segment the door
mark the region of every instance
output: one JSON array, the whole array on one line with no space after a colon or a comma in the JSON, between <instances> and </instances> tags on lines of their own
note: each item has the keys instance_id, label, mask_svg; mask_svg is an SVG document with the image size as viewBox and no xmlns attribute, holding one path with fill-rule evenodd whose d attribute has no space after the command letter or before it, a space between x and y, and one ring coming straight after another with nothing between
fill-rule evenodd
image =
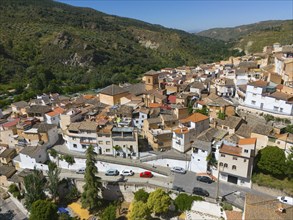
<instances>
[{"instance_id":1,"label":"door","mask_svg":"<svg viewBox=\"0 0 293 220\"><path fill-rule=\"evenodd\" d=\"M228 182L232 183L237 184L238 178L234 176L228 175Z\"/></svg>"}]
</instances>

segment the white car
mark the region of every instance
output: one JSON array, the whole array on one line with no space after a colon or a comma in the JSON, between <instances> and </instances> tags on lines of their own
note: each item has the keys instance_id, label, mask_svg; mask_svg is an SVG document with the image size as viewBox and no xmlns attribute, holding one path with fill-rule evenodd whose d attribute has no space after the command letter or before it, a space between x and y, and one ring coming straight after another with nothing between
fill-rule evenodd
<instances>
[{"instance_id":1,"label":"white car","mask_svg":"<svg viewBox=\"0 0 293 220\"><path fill-rule=\"evenodd\" d=\"M122 170L120 174L122 176L133 176L134 174L135 173L131 170L125 169L126 170Z\"/></svg>"},{"instance_id":2,"label":"white car","mask_svg":"<svg viewBox=\"0 0 293 220\"><path fill-rule=\"evenodd\" d=\"M173 172L184 174L186 173L186 170L184 168L180 167L172 167L171 170Z\"/></svg>"},{"instance_id":3,"label":"white car","mask_svg":"<svg viewBox=\"0 0 293 220\"><path fill-rule=\"evenodd\" d=\"M292 197L280 196L281 197L277 197L279 201L286 204L293 205L293 198Z\"/></svg>"},{"instance_id":4,"label":"white car","mask_svg":"<svg viewBox=\"0 0 293 220\"><path fill-rule=\"evenodd\" d=\"M84 174L85 172L85 168L78 168L80 169L76 170L76 173L79 174Z\"/></svg>"}]
</instances>

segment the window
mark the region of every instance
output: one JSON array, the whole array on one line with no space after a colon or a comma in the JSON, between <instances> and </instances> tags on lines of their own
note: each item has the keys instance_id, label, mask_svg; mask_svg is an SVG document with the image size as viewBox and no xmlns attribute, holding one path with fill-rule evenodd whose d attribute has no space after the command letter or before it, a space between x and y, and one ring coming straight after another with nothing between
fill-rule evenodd
<instances>
[{"instance_id":1,"label":"window","mask_svg":"<svg viewBox=\"0 0 293 220\"><path fill-rule=\"evenodd\" d=\"M280 144L280 141L277 141L277 144Z\"/></svg>"},{"instance_id":2,"label":"window","mask_svg":"<svg viewBox=\"0 0 293 220\"><path fill-rule=\"evenodd\" d=\"M148 79L148 83L151 83L151 81L152 80Z\"/></svg>"},{"instance_id":3,"label":"window","mask_svg":"<svg viewBox=\"0 0 293 220\"><path fill-rule=\"evenodd\" d=\"M110 145L110 141L106 141L106 145Z\"/></svg>"},{"instance_id":4,"label":"window","mask_svg":"<svg viewBox=\"0 0 293 220\"><path fill-rule=\"evenodd\" d=\"M106 149L106 152L110 152L110 149Z\"/></svg>"},{"instance_id":5,"label":"window","mask_svg":"<svg viewBox=\"0 0 293 220\"><path fill-rule=\"evenodd\" d=\"M283 108L280 108L280 112L283 112Z\"/></svg>"},{"instance_id":6,"label":"window","mask_svg":"<svg viewBox=\"0 0 293 220\"><path fill-rule=\"evenodd\" d=\"M198 153L198 148L193 148L193 152L196 153Z\"/></svg>"},{"instance_id":7,"label":"window","mask_svg":"<svg viewBox=\"0 0 293 220\"><path fill-rule=\"evenodd\" d=\"M232 168L232 170L236 170L236 165L233 165Z\"/></svg>"},{"instance_id":8,"label":"window","mask_svg":"<svg viewBox=\"0 0 293 220\"><path fill-rule=\"evenodd\" d=\"M228 164L226 162L224 165L224 168L228 168Z\"/></svg>"},{"instance_id":9,"label":"window","mask_svg":"<svg viewBox=\"0 0 293 220\"><path fill-rule=\"evenodd\" d=\"M224 163L220 162L219 166L223 166L223 164Z\"/></svg>"},{"instance_id":10,"label":"window","mask_svg":"<svg viewBox=\"0 0 293 220\"><path fill-rule=\"evenodd\" d=\"M278 111L279 108L276 106L274 106L273 109L274 111Z\"/></svg>"},{"instance_id":11,"label":"window","mask_svg":"<svg viewBox=\"0 0 293 220\"><path fill-rule=\"evenodd\" d=\"M246 149L243 151L246 153L250 152Z\"/></svg>"},{"instance_id":12,"label":"window","mask_svg":"<svg viewBox=\"0 0 293 220\"><path fill-rule=\"evenodd\" d=\"M256 95L254 92L252 96L255 97Z\"/></svg>"},{"instance_id":13,"label":"window","mask_svg":"<svg viewBox=\"0 0 293 220\"><path fill-rule=\"evenodd\" d=\"M245 162L248 160L244 159L244 163Z\"/></svg>"},{"instance_id":14,"label":"window","mask_svg":"<svg viewBox=\"0 0 293 220\"><path fill-rule=\"evenodd\" d=\"M233 157L233 160L237 160L237 157Z\"/></svg>"},{"instance_id":15,"label":"window","mask_svg":"<svg viewBox=\"0 0 293 220\"><path fill-rule=\"evenodd\" d=\"M86 145L82 145L82 149L86 149Z\"/></svg>"},{"instance_id":16,"label":"window","mask_svg":"<svg viewBox=\"0 0 293 220\"><path fill-rule=\"evenodd\" d=\"M252 100L251 103L253 105L257 104L255 103L257 102Z\"/></svg>"},{"instance_id":17,"label":"window","mask_svg":"<svg viewBox=\"0 0 293 220\"><path fill-rule=\"evenodd\" d=\"M225 157L225 155L223 154L221 154L221 157Z\"/></svg>"},{"instance_id":18,"label":"window","mask_svg":"<svg viewBox=\"0 0 293 220\"><path fill-rule=\"evenodd\" d=\"M76 148L77 148L77 144L73 144L73 147Z\"/></svg>"},{"instance_id":19,"label":"window","mask_svg":"<svg viewBox=\"0 0 293 220\"><path fill-rule=\"evenodd\" d=\"M103 144L103 141L98 141L98 144Z\"/></svg>"}]
</instances>

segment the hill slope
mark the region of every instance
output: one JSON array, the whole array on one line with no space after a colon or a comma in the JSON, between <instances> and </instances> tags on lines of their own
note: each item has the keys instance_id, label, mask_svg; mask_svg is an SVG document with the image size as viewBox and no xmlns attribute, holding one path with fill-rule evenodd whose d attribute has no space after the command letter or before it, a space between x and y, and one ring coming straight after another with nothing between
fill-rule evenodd
<instances>
[{"instance_id":1,"label":"hill slope","mask_svg":"<svg viewBox=\"0 0 293 220\"><path fill-rule=\"evenodd\" d=\"M181 65L192 65L219 60L230 55L234 51L229 51L229 45L221 41L207 38L172 29L168 29L158 25L153 25L136 20L109 15L87 8L79 8L48 0L2 0L0 7L0 81L2 85L12 82L22 89L20 83L29 82L33 91L56 90L78 84L88 84L92 87L104 86L109 83L135 80L138 75L150 69L158 69L162 67L173 67Z\"/></svg>"},{"instance_id":2,"label":"hill slope","mask_svg":"<svg viewBox=\"0 0 293 220\"><path fill-rule=\"evenodd\" d=\"M212 38L222 40L229 42L234 42L235 47L238 47L247 51L248 52L261 52L264 46L271 45L276 42L283 44L293 44L293 20L273 20L271 21L265 21L257 23L247 25L243 25L231 28L216 28L207 30L197 33L198 36L203 36Z\"/></svg>"}]
</instances>

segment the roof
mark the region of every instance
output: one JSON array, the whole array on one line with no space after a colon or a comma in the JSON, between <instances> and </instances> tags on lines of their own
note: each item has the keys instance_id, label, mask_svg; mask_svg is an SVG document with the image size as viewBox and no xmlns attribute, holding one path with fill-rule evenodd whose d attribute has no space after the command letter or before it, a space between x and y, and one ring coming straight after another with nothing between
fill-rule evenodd
<instances>
[{"instance_id":1,"label":"roof","mask_svg":"<svg viewBox=\"0 0 293 220\"><path fill-rule=\"evenodd\" d=\"M208 128L208 129L200 133L198 137L196 138L199 140L203 141L210 142L215 138L219 131L218 129L214 128Z\"/></svg>"},{"instance_id":2,"label":"roof","mask_svg":"<svg viewBox=\"0 0 293 220\"><path fill-rule=\"evenodd\" d=\"M168 115L170 114L161 114L161 117L163 121L168 122L173 121L177 121L177 119L175 115L173 114Z\"/></svg>"},{"instance_id":3,"label":"roof","mask_svg":"<svg viewBox=\"0 0 293 220\"><path fill-rule=\"evenodd\" d=\"M159 117L155 117L157 118L151 118L147 119L148 123L151 124L157 124L162 122L162 119Z\"/></svg>"},{"instance_id":4,"label":"roof","mask_svg":"<svg viewBox=\"0 0 293 220\"><path fill-rule=\"evenodd\" d=\"M243 124L240 125L240 126L235 133L240 136L246 138L252 137L251 136L251 134L253 127L243 123Z\"/></svg>"},{"instance_id":5,"label":"roof","mask_svg":"<svg viewBox=\"0 0 293 220\"><path fill-rule=\"evenodd\" d=\"M96 122L88 121L82 121L84 122L79 122L71 123L68 128L69 131L77 131L77 132L81 130L94 131L98 130L97 129L97 124Z\"/></svg>"},{"instance_id":6,"label":"roof","mask_svg":"<svg viewBox=\"0 0 293 220\"><path fill-rule=\"evenodd\" d=\"M203 141L204 140L195 139L193 145L192 143L192 147L194 147L202 150L209 151L211 150L211 142Z\"/></svg>"},{"instance_id":7,"label":"roof","mask_svg":"<svg viewBox=\"0 0 293 220\"><path fill-rule=\"evenodd\" d=\"M62 114L65 110L63 108L59 107L56 108L52 111L45 114L51 116L49 117L53 117L60 114Z\"/></svg>"},{"instance_id":8,"label":"roof","mask_svg":"<svg viewBox=\"0 0 293 220\"><path fill-rule=\"evenodd\" d=\"M16 106L18 108L24 108L28 106L29 106L27 102L23 101L19 101L19 102L12 103L11 105Z\"/></svg>"},{"instance_id":9,"label":"roof","mask_svg":"<svg viewBox=\"0 0 293 220\"><path fill-rule=\"evenodd\" d=\"M242 220L242 212L236 211L225 211L227 219L228 220Z\"/></svg>"},{"instance_id":10,"label":"roof","mask_svg":"<svg viewBox=\"0 0 293 220\"><path fill-rule=\"evenodd\" d=\"M185 134L189 132L189 129L186 127L182 127L184 128L177 128L173 130L176 134Z\"/></svg>"},{"instance_id":11,"label":"roof","mask_svg":"<svg viewBox=\"0 0 293 220\"><path fill-rule=\"evenodd\" d=\"M241 124L242 119L239 117L233 116L229 116L224 119L226 120L216 119L218 123L218 126L226 126L230 128L231 129L235 129L239 124L240 122Z\"/></svg>"},{"instance_id":12,"label":"roof","mask_svg":"<svg viewBox=\"0 0 293 220\"><path fill-rule=\"evenodd\" d=\"M240 139L238 142L239 145L246 145L255 144L257 140L256 138L247 138L243 139Z\"/></svg>"},{"instance_id":13,"label":"roof","mask_svg":"<svg viewBox=\"0 0 293 220\"><path fill-rule=\"evenodd\" d=\"M38 132L45 133L43 132L48 132L50 130L54 128L57 128L57 125L44 123L37 123L39 124L35 124L33 127L33 128L37 128L38 130Z\"/></svg>"},{"instance_id":14,"label":"roof","mask_svg":"<svg viewBox=\"0 0 293 220\"><path fill-rule=\"evenodd\" d=\"M149 103L149 108L156 108L161 107L162 104L156 103Z\"/></svg>"},{"instance_id":15,"label":"roof","mask_svg":"<svg viewBox=\"0 0 293 220\"><path fill-rule=\"evenodd\" d=\"M5 177L10 178L16 171L15 167L14 166L10 166L5 165L1 166L0 167L0 176L7 176Z\"/></svg>"},{"instance_id":16,"label":"roof","mask_svg":"<svg viewBox=\"0 0 293 220\"><path fill-rule=\"evenodd\" d=\"M11 127L15 126L19 123L20 119L21 118L17 118L11 121L5 122L7 123L2 124L2 127Z\"/></svg>"},{"instance_id":17,"label":"roof","mask_svg":"<svg viewBox=\"0 0 293 220\"><path fill-rule=\"evenodd\" d=\"M293 101L293 95L289 94L288 94L281 92L276 91L276 92L273 93L268 96L281 100L289 101Z\"/></svg>"},{"instance_id":18,"label":"roof","mask_svg":"<svg viewBox=\"0 0 293 220\"><path fill-rule=\"evenodd\" d=\"M258 124L260 123L256 124L254 128L252 129L252 133L261 134L261 135L270 136L273 129L273 127L268 125L262 124Z\"/></svg>"},{"instance_id":19,"label":"roof","mask_svg":"<svg viewBox=\"0 0 293 220\"><path fill-rule=\"evenodd\" d=\"M101 90L100 89L100 93L111 96L114 96L120 94L128 92L124 89L114 84L113 84L111 85L110 85Z\"/></svg>"},{"instance_id":20,"label":"roof","mask_svg":"<svg viewBox=\"0 0 293 220\"><path fill-rule=\"evenodd\" d=\"M193 113L193 114L184 119L180 120L181 123L193 122L195 123L205 120L209 119L209 117L200 113Z\"/></svg>"},{"instance_id":21,"label":"roof","mask_svg":"<svg viewBox=\"0 0 293 220\"><path fill-rule=\"evenodd\" d=\"M133 132L134 130L134 128L132 127L113 127L112 130L112 132Z\"/></svg>"},{"instance_id":22,"label":"roof","mask_svg":"<svg viewBox=\"0 0 293 220\"><path fill-rule=\"evenodd\" d=\"M17 151L13 148L7 148L9 149L5 149L0 155L1 158L6 158L7 157L11 154L17 153L15 152Z\"/></svg>"},{"instance_id":23,"label":"roof","mask_svg":"<svg viewBox=\"0 0 293 220\"><path fill-rule=\"evenodd\" d=\"M33 105L32 107L31 105L29 109L28 107L27 113L39 113L43 114L51 111L51 107L47 106L39 105Z\"/></svg>"},{"instance_id":24,"label":"roof","mask_svg":"<svg viewBox=\"0 0 293 220\"><path fill-rule=\"evenodd\" d=\"M277 198L273 198L268 196L263 196L247 193L246 196L245 202L245 206L244 219L255 220L265 219L268 220L292 220L293 212L293 207L289 205L280 202ZM280 213L279 209L281 208L285 209L285 211Z\"/></svg>"},{"instance_id":25,"label":"roof","mask_svg":"<svg viewBox=\"0 0 293 220\"><path fill-rule=\"evenodd\" d=\"M231 146L223 144L220 149L219 152L221 153L228 154L232 155L241 156L242 148L240 147L235 146Z\"/></svg>"},{"instance_id":26,"label":"roof","mask_svg":"<svg viewBox=\"0 0 293 220\"><path fill-rule=\"evenodd\" d=\"M153 70L151 70L143 74L146 76L160 75L158 74L161 74Z\"/></svg>"},{"instance_id":27,"label":"roof","mask_svg":"<svg viewBox=\"0 0 293 220\"><path fill-rule=\"evenodd\" d=\"M192 83L190 87L192 88L196 88L202 90L206 89L205 88L204 84L201 82L196 82Z\"/></svg>"},{"instance_id":28,"label":"roof","mask_svg":"<svg viewBox=\"0 0 293 220\"><path fill-rule=\"evenodd\" d=\"M146 92L145 88L145 84L143 83L138 83L136 84L131 84L123 87L123 89L124 89L130 93L137 96L138 95L140 95Z\"/></svg>"},{"instance_id":29,"label":"roof","mask_svg":"<svg viewBox=\"0 0 293 220\"><path fill-rule=\"evenodd\" d=\"M174 95L169 95L168 99L169 103L173 104L176 103L176 96Z\"/></svg>"},{"instance_id":30,"label":"roof","mask_svg":"<svg viewBox=\"0 0 293 220\"><path fill-rule=\"evenodd\" d=\"M217 95L212 93L213 94L211 94L205 98L204 99L205 103L209 106L232 106L234 105L223 98L218 96Z\"/></svg>"},{"instance_id":31,"label":"roof","mask_svg":"<svg viewBox=\"0 0 293 220\"><path fill-rule=\"evenodd\" d=\"M38 145L36 146L28 146L23 148L20 152L20 153L30 156L31 158L35 158L35 157L39 156L40 151L44 151L43 153L45 153L45 149L46 147L43 145Z\"/></svg>"},{"instance_id":32,"label":"roof","mask_svg":"<svg viewBox=\"0 0 293 220\"><path fill-rule=\"evenodd\" d=\"M265 87L269 85L269 82L260 80L256 81L248 83L248 85L250 85L256 87Z\"/></svg>"}]
</instances>

